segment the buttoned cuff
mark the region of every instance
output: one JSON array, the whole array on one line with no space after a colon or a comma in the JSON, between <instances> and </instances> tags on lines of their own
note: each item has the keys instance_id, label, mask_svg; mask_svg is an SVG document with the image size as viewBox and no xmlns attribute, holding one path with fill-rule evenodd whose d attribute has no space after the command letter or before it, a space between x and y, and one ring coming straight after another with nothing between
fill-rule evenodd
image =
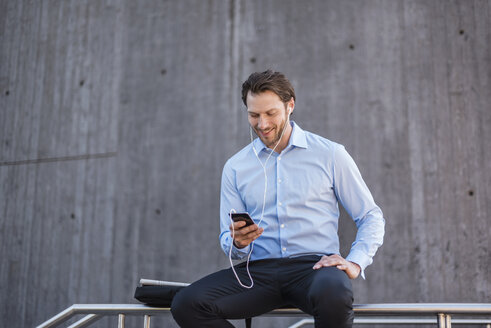
<instances>
[{"instance_id":1,"label":"buttoned cuff","mask_svg":"<svg viewBox=\"0 0 491 328\"><path fill-rule=\"evenodd\" d=\"M243 248L238 249L232 241L232 258L235 259L239 259L239 260L247 256L250 251L251 246L250 244L247 246Z\"/></svg>"},{"instance_id":2,"label":"buttoned cuff","mask_svg":"<svg viewBox=\"0 0 491 328\"><path fill-rule=\"evenodd\" d=\"M365 274L364 272L366 267L372 263L372 258L367 255L361 251L357 250L351 250L349 254L346 258L347 261L353 262L359 265L361 269L360 275L365 281Z\"/></svg>"}]
</instances>

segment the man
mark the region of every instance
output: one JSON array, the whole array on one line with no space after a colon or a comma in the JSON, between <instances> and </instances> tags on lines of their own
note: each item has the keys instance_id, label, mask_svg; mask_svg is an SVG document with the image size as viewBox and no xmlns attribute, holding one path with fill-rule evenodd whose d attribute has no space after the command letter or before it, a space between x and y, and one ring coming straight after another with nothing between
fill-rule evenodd
<instances>
[{"instance_id":1,"label":"man","mask_svg":"<svg viewBox=\"0 0 491 328\"><path fill-rule=\"evenodd\" d=\"M372 261L375 251L382 245L385 223L381 210L375 203L354 162L342 145L303 130L289 118L296 101L293 87L283 74L269 70L261 73L253 73L242 85L242 99L247 108L249 123L259 137L228 160L224 167L222 177L220 214L221 224L220 242L224 251L236 259L246 259L251 251L250 260L235 266L237 279L231 269L216 272L194 283L177 294L172 304L172 314L180 327L234 327L226 320L253 317L283 306L294 306L314 316L316 327L351 327L353 319L351 279L357 278ZM339 213L338 200L357 224L358 232L347 259L339 256L339 239L337 234ZM243 221L231 223L230 211L248 212L257 224L247 226Z\"/></svg>"}]
</instances>

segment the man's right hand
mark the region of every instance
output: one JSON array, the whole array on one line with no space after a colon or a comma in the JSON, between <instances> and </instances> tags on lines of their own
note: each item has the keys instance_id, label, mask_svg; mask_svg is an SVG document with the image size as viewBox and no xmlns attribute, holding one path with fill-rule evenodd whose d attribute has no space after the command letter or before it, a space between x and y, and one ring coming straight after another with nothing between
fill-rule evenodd
<instances>
[{"instance_id":1,"label":"man's right hand","mask_svg":"<svg viewBox=\"0 0 491 328\"><path fill-rule=\"evenodd\" d=\"M235 236L233 240L234 244L238 249L243 248L247 246L261 235L264 230L263 228L260 228L255 224L245 227L246 223L245 221L239 221L229 225L231 235Z\"/></svg>"}]
</instances>

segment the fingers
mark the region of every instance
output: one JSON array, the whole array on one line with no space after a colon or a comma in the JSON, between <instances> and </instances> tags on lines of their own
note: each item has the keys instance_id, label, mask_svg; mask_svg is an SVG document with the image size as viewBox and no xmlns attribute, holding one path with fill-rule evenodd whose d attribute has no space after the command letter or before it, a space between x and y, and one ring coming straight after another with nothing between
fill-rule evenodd
<instances>
[{"instance_id":1,"label":"fingers","mask_svg":"<svg viewBox=\"0 0 491 328\"><path fill-rule=\"evenodd\" d=\"M339 266L346 266L347 261L343 258L341 256L334 254L336 255L326 256L322 256L322 257L312 268L316 270L321 268L324 267L337 266L340 270Z\"/></svg>"},{"instance_id":2,"label":"fingers","mask_svg":"<svg viewBox=\"0 0 491 328\"><path fill-rule=\"evenodd\" d=\"M359 265L355 263L348 261L339 255L333 255L329 256L323 256L313 267L314 271L323 267L330 267L334 266L338 269L343 271L347 274L350 279L356 279L360 273L361 269Z\"/></svg>"},{"instance_id":3,"label":"fingers","mask_svg":"<svg viewBox=\"0 0 491 328\"><path fill-rule=\"evenodd\" d=\"M256 225L256 229L254 229L251 231L247 232L246 229L249 230L250 227L244 228L238 231L238 232L236 235L236 239L241 239L245 241L249 240L249 242L251 242L256 239L261 235L264 230L263 228L258 228Z\"/></svg>"},{"instance_id":4,"label":"fingers","mask_svg":"<svg viewBox=\"0 0 491 328\"><path fill-rule=\"evenodd\" d=\"M235 233L236 236L241 235L246 235L250 233L258 230L263 228L260 228L255 224L245 227L246 224L245 221L237 221L239 222L235 222L229 226L231 233Z\"/></svg>"},{"instance_id":5,"label":"fingers","mask_svg":"<svg viewBox=\"0 0 491 328\"><path fill-rule=\"evenodd\" d=\"M259 237L262 232L261 230L261 233L255 234L251 236L243 237L238 237L234 238L234 243L237 248L243 248L247 246L253 242L253 241Z\"/></svg>"},{"instance_id":6,"label":"fingers","mask_svg":"<svg viewBox=\"0 0 491 328\"><path fill-rule=\"evenodd\" d=\"M245 221L239 221L241 222L236 222L232 225L231 223L230 227L231 233L233 237L235 245L241 248L245 247L260 236L264 230L263 228L259 228L256 224L245 227Z\"/></svg>"},{"instance_id":7,"label":"fingers","mask_svg":"<svg viewBox=\"0 0 491 328\"><path fill-rule=\"evenodd\" d=\"M246 222L244 221L238 221L231 224L229 226L230 231L235 230L236 232L242 229L244 233L247 232L254 230L255 230L259 227L255 224L251 225L246 227Z\"/></svg>"}]
</instances>

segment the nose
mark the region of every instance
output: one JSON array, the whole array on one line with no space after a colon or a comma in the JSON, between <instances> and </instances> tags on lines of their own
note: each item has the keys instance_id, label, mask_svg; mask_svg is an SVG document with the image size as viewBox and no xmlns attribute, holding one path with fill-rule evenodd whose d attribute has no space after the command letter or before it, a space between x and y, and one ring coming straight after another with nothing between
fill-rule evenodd
<instances>
[{"instance_id":1,"label":"nose","mask_svg":"<svg viewBox=\"0 0 491 328\"><path fill-rule=\"evenodd\" d=\"M266 119L263 117L259 117L257 127L259 128L257 129L263 130L267 128L268 127L268 123L267 119Z\"/></svg>"}]
</instances>

